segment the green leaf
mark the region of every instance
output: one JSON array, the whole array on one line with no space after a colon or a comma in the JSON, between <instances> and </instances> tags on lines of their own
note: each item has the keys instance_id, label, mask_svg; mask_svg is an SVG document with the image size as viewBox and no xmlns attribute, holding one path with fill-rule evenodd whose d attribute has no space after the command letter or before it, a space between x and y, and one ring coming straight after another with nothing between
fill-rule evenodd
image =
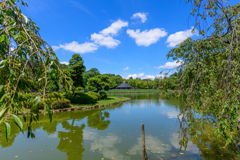
<instances>
[{"instance_id":1,"label":"green leaf","mask_svg":"<svg viewBox=\"0 0 240 160\"><path fill-rule=\"evenodd\" d=\"M41 102L41 98L42 97L38 96L34 99L34 103L40 103Z\"/></svg>"},{"instance_id":2,"label":"green leaf","mask_svg":"<svg viewBox=\"0 0 240 160\"><path fill-rule=\"evenodd\" d=\"M14 71L10 68L9 71L10 69L10 76L14 75Z\"/></svg>"},{"instance_id":3,"label":"green leaf","mask_svg":"<svg viewBox=\"0 0 240 160\"><path fill-rule=\"evenodd\" d=\"M5 34L5 40L7 44L8 46L9 44L9 40L7 36Z\"/></svg>"},{"instance_id":4,"label":"green leaf","mask_svg":"<svg viewBox=\"0 0 240 160\"><path fill-rule=\"evenodd\" d=\"M49 107L47 103L46 105L49 116L50 120L50 124L52 121L52 115Z\"/></svg>"},{"instance_id":5,"label":"green leaf","mask_svg":"<svg viewBox=\"0 0 240 160\"><path fill-rule=\"evenodd\" d=\"M22 16L23 18L25 23L27 24L28 23L28 19L22 12Z\"/></svg>"},{"instance_id":6,"label":"green leaf","mask_svg":"<svg viewBox=\"0 0 240 160\"><path fill-rule=\"evenodd\" d=\"M19 117L13 114L12 115L12 116L15 120L17 122L15 122L21 131L23 131L23 126L22 122L19 118Z\"/></svg>"},{"instance_id":7,"label":"green leaf","mask_svg":"<svg viewBox=\"0 0 240 160\"><path fill-rule=\"evenodd\" d=\"M12 6L14 6L14 3L10 0L6 1Z\"/></svg>"},{"instance_id":8,"label":"green leaf","mask_svg":"<svg viewBox=\"0 0 240 160\"><path fill-rule=\"evenodd\" d=\"M0 38L0 42L3 42L5 40L5 36L7 35L2 35Z\"/></svg>"},{"instance_id":9,"label":"green leaf","mask_svg":"<svg viewBox=\"0 0 240 160\"><path fill-rule=\"evenodd\" d=\"M17 22L13 21L9 23L9 25L13 25ZM11 26L11 28L12 28L12 27Z\"/></svg>"},{"instance_id":10,"label":"green leaf","mask_svg":"<svg viewBox=\"0 0 240 160\"><path fill-rule=\"evenodd\" d=\"M6 136L7 142L10 136L11 131L11 127L9 123L5 122L6 134Z\"/></svg>"},{"instance_id":11,"label":"green leaf","mask_svg":"<svg viewBox=\"0 0 240 160\"><path fill-rule=\"evenodd\" d=\"M1 62L0 60L0 69L3 68L6 60L2 60Z\"/></svg>"},{"instance_id":12,"label":"green leaf","mask_svg":"<svg viewBox=\"0 0 240 160\"><path fill-rule=\"evenodd\" d=\"M25 40L28 38L28 37L26 33L22 31L23 32L20 32L21 39L22 37L24 41Z\"/></svg>"},{"instance_id":13,"label":"green leaf","mask_svg":"<svg viewBox=\"0 0 240 160\"><path fill-rule=\"evenodd\" d=\"M16 40L19 36L20 35L12 35L12 37Z\"/></svg>"},{"instance_id":14,"label":"green leaf","mask_svg":"<svg viewBox=\"0 0 240 160\"><path fill-rule=\"evenodd\" d=\"M23 118L26 123L26 116L23 112L22 115L23 113Z\"/></svg>"},{"instance_id":15,"label":"green leaf","mask_svg":"<svg viewBox=\"0 0 240 160\"><path fill-rule=\"evenodd\" d=\"M0 112L0 123L5 116L6 111L7 112L9 108L7 107L5 108L3 108Z\"/></svg>"},{"instance_id":16,"label":"green leaf","mask_svg":"<svg viewBox=\"0 0 240 160\"><path fill-rule=\"evenodd\" d=\"M40 78L39 77L38 82L42 80L44 78Z\"/></svg>"}]
</instances>

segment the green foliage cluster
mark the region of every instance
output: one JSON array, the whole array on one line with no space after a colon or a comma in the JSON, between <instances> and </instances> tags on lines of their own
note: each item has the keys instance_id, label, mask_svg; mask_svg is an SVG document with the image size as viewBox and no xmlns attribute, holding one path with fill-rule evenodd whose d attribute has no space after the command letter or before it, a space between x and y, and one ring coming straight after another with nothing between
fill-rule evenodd
<instances>
[{"instance_id":1,"label":"green foliage cluster","mask_svg":"<svg viewBox=\"0 0 240 160\"><path fill-rule=\"evenodd\" d=\"M131 77L128 79L123 81L127 81L125 82L128 83L134 90L134 88L137 89L155 89L159 88L161 80L163 79L161 78L157 78L157 76L154 80L148 79L142 79L138 78L134 79Z\"/></svg>"},{"instance_id":2,"label":"green foliage cluster","mask_svg":"<svg viewBox=\"0 0 240 160\"><path fill-rule=\"evenodd\" d=\"M185 106L188 108L182 119L188 125L188 134L196 134L194 125L195 125L192 111L197 111L201 116L212 112L215 119L216 135L225 138L226 144L235 143L235 141L239 136L237 132L238 118L240 115L240 101L239 97L240 93L240 43L240 2L232 6L222 0L218 0L214 1L210 0L188 0L192 5L193 9L191 14L196 18L196 26L203 38L195 40L189 38L173 49L168 53L168 57L171 57L175 60L180 59L185 63L179 67L183 69L183 71L180 84L181 92L185 101ZM212 19L212 24L204 25L208 28L201 24L206 24L206 19Z\"/></svg>"},{"instance_id":3,"label":"green foliage cluster","mask_svg":"<svg viewBox=\"0 0 240 160\"><path fill-rule=\"evenodd\" d=\"M109 77L109 81L108 85L104 87L104 90L108 91L107 90L116 88L118 86L124 82L122 81L126 81L121 77L123 76L112 74L103 74Z\"/></svg>"},{"instance_id":4,"label":"green foliage cluster","mask_svg":"<svg viewBox=\"0 0 240 160\"><path fill-rule=\"evenodd\" d=\"M167 93L167 90L172 89L170 90L178 89L180 88L178 88L181 81L180 81L182 73L182 69L181 69L177 72L176 72L169 76L168 75L167 77L168 73L165 74L164 78L160 80L160 83L159 83L161 87L158 89L162 89L166 91Z\"/></svg>"},{"instance_id":5,"label":"green foliage cluster","mask_svg":"<svg viewBox=\"0 0 240 160\"><path fill-rule=\"evenodd\" d=\"M95 92L89 92L85 93L85 94L91 97L96 101L100 100L101 98L100 94Z\"/></svg>"},{"instance_id":6,"label":"green foliage cluster","mask_svg":"<svg viewBox=\"0 0 240 160\"><path fill-rule=\"evenodd\" d=\"M67 94L66 97L68 99L72 102L70 103L76 104L80 104L78 105L85 104L94 104L98 101L103 99L107 99L107 95L106 93L101 91L101 92L98 93L94 92L81 93Z\"/></svg>"},{"instance_id":7,"label":"green foliage cluster","mask_svg":"<svg viewBox=\"0 0 240 160\"><path fill-rule=\"evenodd\" d=\"M104 87L108 85L109 81L109 77L105 75L99 75L94 77L93 77L88 80L88 85L90 90L96 90L98 92L104 88Z\"/></svg>"},{"instance_id":8,"label":"green foliage cluster","mask_svg":"<svg viewBox=\"0 0 240 160\"><path fill-rule=\"evenodd\" d=\"M36 105L38 108L39 109L44 109L44 104L47 104L51 107L49 108L56 109L69 108L71 107L70 103L71 104L70 100L66 99L60 99L53 98L49 99L46 99L43 103L43 101Z\"/></svg>"},{"instance_id":9,"label":"green foliage cluster","mask_svg":"<svg viewBox=\"0 0 240 160\"><path fill-rule=\"evenodd\" d=\"M96 76L100 75L100 71L96 68L91 68L91 69L83 73L83 76L84 86L86 86L89 79Z\"/></svg>"},{"instance_id":10,"label":"green foliage cluster","mask_svg":"<svg viewBox=\"0 0 240 160\"><path fill-rule=\"evenodd\" d=\"M75 88L80 87L84 87L83 79L83 75L81 75L85 72L86 68L83 64L84 63L82 57L78 54L73 54L72 59L70 59L69 64L68 72L71 74L69 75L73 81L73 84Z\"/></svg>"},{"instance_id":11,"label":"green foliage cluster","mask_svg":"<svg viewBox=\"0 0 240 160\"><path fill-rule=\"evenodd\" d=\"M100 93L99 91L100 97L100 99L107 99L108 96L107 95L105 92L101 91Z\"/></svg>"},{"instance_id":12,"label":"green foliage cluster","mask_svg":"<svg viewBox=\"0 0 240 160\"><path fill-rule=\"evenodd\" d=\"M70 100L72 104L92 104L96 103L98 98L97 97L93 95L89 95L84 93L76 93L74 94L66 95L66 98Z\"/></svg>"}]
</instances>

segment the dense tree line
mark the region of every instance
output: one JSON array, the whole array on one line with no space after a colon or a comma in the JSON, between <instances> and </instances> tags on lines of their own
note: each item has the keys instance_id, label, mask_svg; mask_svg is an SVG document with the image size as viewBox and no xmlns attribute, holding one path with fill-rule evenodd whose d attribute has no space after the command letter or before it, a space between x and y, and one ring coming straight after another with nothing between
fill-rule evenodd
<instances>
[{"instance_id":1,"label":"dense tree line","mask_svg":"<svg viewBox=\"0 0 240 160\"><path fill-rule=\"evenodd\" d=\"M177 89L182 72L182 70L181 69L170 76L166 75L162 77L158 78L156 76L153 80L151 79L144 79L138 78L134 79L131 77L128 79L124 79L122 76L113 74L101 74L99 70L96 68L92 68L86 71L86 67L84 66L84 62L82 58L79 54L74 54L70 60L69 65L63 64L62 63L60 68L64 71L62 72L66 73L72 79L73 83L73 92L76 91L90 90L95 91L114 89L125 81L127 83L134 89L159 89L159 87L165 89ZM53 79L51 74L49 74L50 84L51 88L49 87L50 91L58 91L63 87L58 87L62 85L58 83L58 79L56 75L55 81L54 83L54 79Z\"/></svg>"}]
</instances>

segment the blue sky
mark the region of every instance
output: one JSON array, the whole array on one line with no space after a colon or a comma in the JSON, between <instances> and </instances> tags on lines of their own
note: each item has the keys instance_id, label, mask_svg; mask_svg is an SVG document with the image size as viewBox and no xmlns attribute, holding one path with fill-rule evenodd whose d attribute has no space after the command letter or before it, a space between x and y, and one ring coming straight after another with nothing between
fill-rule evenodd
<instances>
[{"instance_id":1,"label":"blue sky","mask_svg":"<svg viewBox=\"0 0 240 160\"><path fill-rule=\"evenodd\" d=\"M62 62L68 62L74 53L79 53L83 58L87 70L94 67L98 68L101 73L109 73L118 74L126 78L128 77L153 78L158 75L161 70L174 67L178 64L171 59L167 60L166 55L170 49L188 37L198 38L198 33L191 33L191 28L194 23L193 19L188 19L189 15L191 11L190 4L187 4L182 0L94 0L26 0L29 6L22 8L23 13L32 19L40 28L40 34L54 49L61 63Z\"/></svg>"}]
</instances>

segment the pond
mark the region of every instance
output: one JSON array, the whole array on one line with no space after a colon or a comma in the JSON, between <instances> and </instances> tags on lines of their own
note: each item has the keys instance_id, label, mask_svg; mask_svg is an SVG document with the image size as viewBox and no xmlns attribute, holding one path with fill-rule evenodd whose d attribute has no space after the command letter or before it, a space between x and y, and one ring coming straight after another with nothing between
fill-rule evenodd
<instances>
[{"instance_id":1,"label":"pond","mask_svg":"<svg viewBox=\"0 0 240 160\"><path fill-rule=\"evenodd\" d=\"M48 117L43 115L40 116L40 121L32 124L32 132L28 139L27 127L22 134L17 127L13 126L9 142L5 140L5 130L3 126L0 129L0 143L1 147L0 151L1 159L6 160L18 159L31 160L40 160L44 159L59 160L63 159L76 160L109 160L113 159L118 160L142 160L142 150L141 123L145 124L146 143L147 153L151 160L159 159L168 160L180 159L185 160L208 159L236 159L236 152L234 147L225 148L223 142L214 135L213 125L209 124L205 124L204 130L200 130L197 138L191 136L186 149L180 148L179 141L181 138L179 133L176 132L179 130L179 123L178 116L180 112L179 100L175 98L164 99L155 94L118 94L118 96L128 96L133 99L128 102L107 108L87 111L80 111L57 113L53 115L53 120L50 124Z\"/></svg>"}]
</instances>

